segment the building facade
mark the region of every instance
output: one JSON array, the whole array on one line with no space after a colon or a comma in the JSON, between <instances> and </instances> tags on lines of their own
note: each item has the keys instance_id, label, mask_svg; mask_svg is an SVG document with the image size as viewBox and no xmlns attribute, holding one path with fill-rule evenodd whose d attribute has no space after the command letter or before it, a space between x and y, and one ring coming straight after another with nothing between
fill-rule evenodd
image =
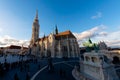
<instances>
[{"instance_id":1,"label":"building facade","mask_svg":"<svg viewBox=\"0 0 120 80\"><path fill-rule=\"evenodd\" d=\"M80 64L80 72L82 75L79 76L81 77L82 76L83 79L83 75L85 79L90 80L119 80L119 78L117 74L113 64L111 63L109 58L106 58L108 57L103 54L106 54L102 51L100 50L97 52L94 51L90 52L85 52L83 56L84 58L85 59L81 59Z\"/></svg>"},{"instance_id":2,"label":"building facade","mask_svg":"<svg viewBox=\"0 0 120 80\"><path fill-rule=\"evenodd\" d=\"M28 52L28 48L26 47L14 45L10 45L10 46L5 47L2 49L2 53L5 54L27 54Z\"/></svg>"},{"instance_id":3,"label":"building facade","mask_svg":"<svg viewBox=\"0 0 120 80\"><path fill-rule=\"evenodd\" d=\"M32 30L32 37L31 39L30 46L29 46L31 50L31 52L30 50L31 54L36 55L42 57L49 57L47 56L56 57L78 57L79 55L79 46L77 42L77 40L74 35L73 35L71 31L68 30L68 31L61 32L59 33L56 25L55 33L52 33L47 36L44 35L42 38L39 38L39 26L38 17L38 13L37 13L33 23Z\"/></svg>"}]
</instances>

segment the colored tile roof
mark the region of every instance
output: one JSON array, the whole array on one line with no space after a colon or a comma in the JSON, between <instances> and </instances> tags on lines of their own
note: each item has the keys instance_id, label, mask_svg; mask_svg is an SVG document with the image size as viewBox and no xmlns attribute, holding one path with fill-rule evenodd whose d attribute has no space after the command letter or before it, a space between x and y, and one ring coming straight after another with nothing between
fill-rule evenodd
<instances>
[{"instance_id":1,"label":"colored tile roof","mask_svg":"<svg viewBox=\"0 0 120 80\"><path fill-rule=\"evenodd\" d=\"M76 38L72 33L70 30L66 30L68 31L61 32L57 34L54 34L55 38L57 39L61 37L66 36L74 38ZM45 36L43 37L38 39L39 41L43 41L49 38L47 37L49 36Z\"/></svg>"},{"instance_id":2,"label":"colored tile roof","mask_svg":"<svg viewBox=\"0 0 120 80\"><path fill-rule=\"evenodd\" d=\"M68 31L61 32L55 35L57 37L63 36L67 36L75 38L75 37L72 33L72 32L68 30Z\"/></svg>"}]
</instances>

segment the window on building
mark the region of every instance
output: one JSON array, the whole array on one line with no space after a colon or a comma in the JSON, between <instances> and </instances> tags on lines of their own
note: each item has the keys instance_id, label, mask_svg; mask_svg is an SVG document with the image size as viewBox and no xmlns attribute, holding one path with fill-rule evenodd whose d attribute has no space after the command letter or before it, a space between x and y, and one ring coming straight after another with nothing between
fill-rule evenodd
<instances>
[{"instance_id":1,"label":"window on building","mask_svg":"<svg viewBox=\"0 0 120 80\"><path fill-rule=\"evenodd\" d=\"M81 60L84 61L84 57L85 56L81 55Z\"/></svg>"},{"instance_id":2,"label":"window on building","mask_svg":"<svg viewBox=\"0 0 120 80\"><path fill-rule=\"evenodd\" d=\"M67 46L63 46L63 50L66 51L67 51Z\"/></svg>"},{"instance_id":3,"label":"window on building","mask_svg":"<svg viewBox=\"0 0 120 80\"><path fill-rule=\"evenodd\" d=\"M104 55L103 58L104 56L104 60L107 64L109 61L108 57Z\"/></svg>"},{"instance_id":4,"label":"window on building","mask_svg":"<svg viewBox=\"0 0 120 80\"><path fill-rule=\"evenodd\" d=\"M93 62L97 62L97 58L95 57L91 57L92 61Z\"/></svg>"},{"instance_id":5,"label":"window on building","mask_svg":"<svg viewBox=\"0 0 120 80\"><path fill-rule=\"evenodd\" d=\"M39 48L39 52L41 50L40 46Z\"/></svg>"},{"instance_id":6,"label":"window on building","mask_svg":"<svg viewBox=\"0 0 120 80\"><path fill-rule=\"evenodd\" d=\"M59 51L58 48L59 47L55 47L55 51L58 52Z\"/></svg>"},{"instance_id":7,"label":"window on building","mask_svg":"<svg viewBox=\"0 0 120 80\"><path fill-rule=\"evenodd\" d=\"M72 51L72 47L70 47L70 51Z\"/></svg>"},{"instance_id":8,"label":"window on building","mask_svg":"<svg viewBox=\"0 0 120 80\"><path fill-rule=\"evenodd\" d=\"M86 61L90 61L90 58L87 56L85 57Z\"/></svg>"},{"instance_id":9,"label":"window on building","mask_svg":"<svg viewBox=\"0 0 120 80\"><path fill-rule=\"evenodd\" d=\"M36 32L36 28L34 28L35 33Z\"/></svg>"},{"instance_id":10,"label":"window on building","mask_svg":"<svg viewBox=\"0 0 120 80\"><path fill-rule=\"evenodd\" d=\"M44 52L46 50L44 46Z\"/></svg>"}]
</instances>

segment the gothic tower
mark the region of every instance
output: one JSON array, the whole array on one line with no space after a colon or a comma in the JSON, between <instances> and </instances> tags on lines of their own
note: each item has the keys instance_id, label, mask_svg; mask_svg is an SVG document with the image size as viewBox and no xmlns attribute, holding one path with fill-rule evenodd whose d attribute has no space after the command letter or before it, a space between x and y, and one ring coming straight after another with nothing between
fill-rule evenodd
<instances>
[{"instance_id":1,"label":"gothic tower","mask_svg":"<svg viewBox=\"0 0 120 80\"><path fill-rule=\"evenodd\" d=\"M30 44L33 45L37 40L38 38L39 40L39 24L38 15L38 11L36 11L36 16L33 23L32 28L32 36Z\"/></svg>"}]
</instances>

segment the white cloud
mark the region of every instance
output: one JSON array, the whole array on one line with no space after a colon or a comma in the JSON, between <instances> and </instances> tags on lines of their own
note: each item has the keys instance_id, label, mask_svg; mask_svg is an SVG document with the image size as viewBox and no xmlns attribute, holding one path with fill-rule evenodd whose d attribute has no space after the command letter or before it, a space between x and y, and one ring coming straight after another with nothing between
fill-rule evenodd
<instances>
[{"instance_id":1,"label":"white cloud","mask_svg":"<svg viewBox=\"0 0 120 80\"><path fill-rule=\"evenodd\" d=\"M107 27L104 25L98 25L100 26L95 26L95 27L89 30L83 31L85 32L78 33L74 33L74 34L77 38L79 40L83 40L83 39L95 37L95 36L100 35L102 36L106 34L105 33L107 34L107 32L101 32ZM103 33L104 33L104 34L103 35Z\"/></svg>"},{"instance_id":2,"label":"white cloud","mask_svg":"<svg viewBox=\"0 0 120 80\"><path fill-rule=\"evenodd\" d=\"M93 42L97 42L96 43L100 41L104 41L108 46L115 47L120 47L120 39L119 34L120 36L120 30L112 32L106 32L107 30L107 26L103 25L98 25L100 26L96 26L91 29L84 31L80 33L73 33L76 37L80 46L82 46L82 43L86 41L87 40L89 39L87 38L91 38ZM14 38L7 35L0 37L0 47L8 46L11 45L28 46L29 45L29 41L27 40L18 40Z\"/></svg>"},{"instance_id":3,"label":"white cloud","mask_svg":"<svg viewBox=\"0 0 120 80\"><path fill-rule=\"evenodd\" d=\"M103 36L107 36L108 33L106 32L100 32L99 35Z\"/></svg>"},{"instance_id":4,"label":"white cloud","mask_svg":"<svg viewBox=\"0 0 120 80\"><path fill-rule=\"evenodd\" d=\"M12 45L15 45L22 46L22 45L27 47L29 45L29 41L27 40L18 40L7 35L4 35L6 36L0 37L0 47L4 47Z\"/></svg>"},{"instance_id":5,"label":"white cloud","mask_svg":"<svg viewBox=\"0 0 120 80\"><path fill-rule=\"evenodd\" d=\"M77 39L79 44L81 45L79 46L84 46L81 44L89 38L91 38L93 42L95 42L104 41L108 46L113 47L120 47L120 37L119 39L120 30L113 32L106 32L106 27L108 26L101 25L99 26L93 27L92 29L84 31L85 32L78 33L74 33L74 35L75 35Z\"/></svg>"},{"instance_id":6,"label":"white cloud","mask_svg":"<svg viewBox=\"0 0 120 80\"><path fill-rule=\"evenodd\" d=\"M93 19L97 19L102 17L102 13L100 12L96 12L98 13L90 18Z\"/></svg>"},{"instance_id":7,"label":"white cloud","mask_svg":"<svg viewBox=\"0 0 120 80\"><path fill-rule=\"evenodd\" d=\"M2 32L2 28L0 28L0 32Z\"/></svg>"}]
</instances>

